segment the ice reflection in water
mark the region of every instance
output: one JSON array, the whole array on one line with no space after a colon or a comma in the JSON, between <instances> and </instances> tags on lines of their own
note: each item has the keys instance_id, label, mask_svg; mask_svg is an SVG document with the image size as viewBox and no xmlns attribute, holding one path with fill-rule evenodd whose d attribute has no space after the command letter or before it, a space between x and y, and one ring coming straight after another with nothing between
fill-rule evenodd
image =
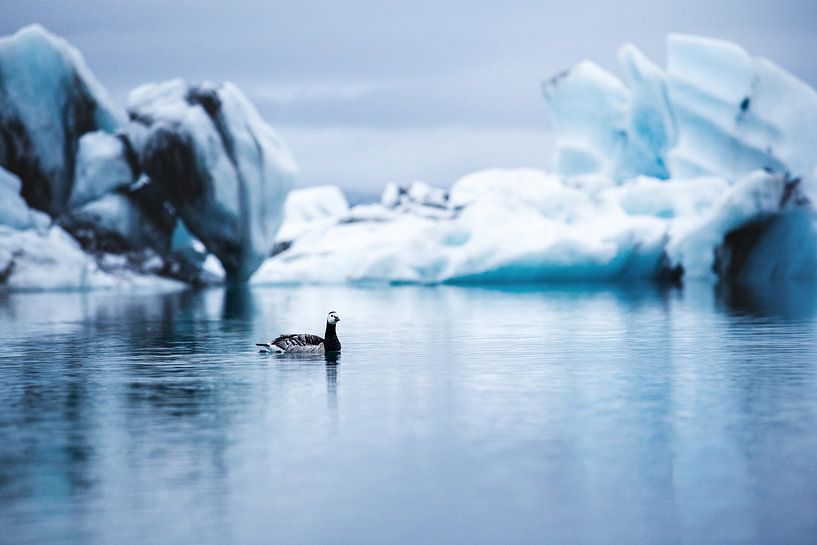
<instances>
[{"instance_id":1,"label":"ice reflection in water","mask_svg":"<svg viewBox=\"0 0 817 545\"><path fill-rule=\"evenodd\" d=\"M125 543L151 541L170 543L383 543L387 542L530 543L809 543L817 533L817 457L817 387L814 289L690 285L680 291L633 288L357 288L343 287L259 288L161 294L57 293L0 294L0 534L5 542ZM321 332L329 309L341 310L342 358L258 355L253 344L282 332Z\"/></svg>"}]
</instances>

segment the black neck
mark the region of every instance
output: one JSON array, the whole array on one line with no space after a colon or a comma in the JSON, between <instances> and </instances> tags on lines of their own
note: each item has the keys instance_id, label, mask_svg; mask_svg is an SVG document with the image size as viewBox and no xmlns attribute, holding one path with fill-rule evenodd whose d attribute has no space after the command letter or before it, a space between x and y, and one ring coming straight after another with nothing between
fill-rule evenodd
<instances>
[{"instance_id":1,"label":"black neck","mask_svg":"<svg viewBox=\"0 0 817 545\"><path fill-rule=\"evenodd\" d=\"M341 346L336 331L336 324L327 323L324 338L325 346L326 350L331 351L339 351Z\"/></svg>"}]
</instances>

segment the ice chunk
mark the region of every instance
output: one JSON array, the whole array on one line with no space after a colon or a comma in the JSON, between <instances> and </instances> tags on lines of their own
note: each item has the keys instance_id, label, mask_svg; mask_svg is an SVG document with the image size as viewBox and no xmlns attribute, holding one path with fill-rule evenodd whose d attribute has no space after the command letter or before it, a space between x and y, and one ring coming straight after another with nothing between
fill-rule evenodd
<instances>
[{"instance_id":1,"label":"ice chunk","mask_svg":"<svg viewBox=\"0 0 817 545\"><path fill-rule=\"evenodd\" d=\"M17 229L44 228L51 222L47 215L30 209L20 195L21 183L17 176L0 167L0 224Z\"/></svg>"},{"instance_id":2,"label":"ice chunk","mask_svg":"<svg viewBox=\"0 0 817 545\"><path fill-rule=\"evenodd\" d=\"M627 148L622 160L625 164L618 167L618 178L627 178L636 175L644 175L667 179L671 175L665 160L666 151L676 144L677 136L677 126L669 95L665 73L645 56L632 44L626 44L618 51L618 58L626 76L626 80L631 93L631 102L627 132Z\"/></svg>"},{"instance_id":3,"label":"ice chunk","mask_svg":"<svg viewBox=\"0 0 817 545\"><path fill-rule=\"evenodd\" d=\"M446 190L432 186L422 181L416 180L405 186L391 182L385 187L381 197L380 204L381 208L369 206L363 208L366 214L376 210L385 217L391 214L386 209L402 213L409 213L432 218L449 218L454 211L449 205L449 195Z\"/></svg>"},{"instance_id":4,"label":"ice chunk","mask_svg":"<svg viewBox=\"0 0 817 545\"><path fill-rule=\"evenodd\" d=\"M79 140L73 186L68 204L69 208L74 208L101 197L114 190L131 184L139 174L138 160L125 134L113 135L100 131L96 131L82 136Z\"/></svg>"},{"instance_id":5,"label":"ice chunk","mask_svg":"<svg viewBox=\"0 0 817 545\"><path fill-rule=\"evenodd\" d=\"M817 163L813 146L817 139L817 94L812 88L767 60L754 58L736 45L718 40L682 35L670 35L668 39L668 69L670 96L678 120L679 142L670 152L669 163L674 176L709 174L734 180L756 169L765 168L798 176L809 174Z\"/></svg>"},{"instance_id":6,"label":"ice chunk","mask_svg":"<svg viewBox=\"0 0 817 545\"><path fill-rule=\"evenodd\" d=\"M400 202L401 196L405 194L405 190L396 183L394 182L388 182L386 185L382 193L380 202L383 206L393 208L398 206Z\"/></svg>"},{"instance_id":7,"label":"ice chunk","mask_svg":"<svg viewBox=\"0 0 817 545\"><path fill-rule=\"evenodd\" d=\"M618 54L630 84L629 89L614 76L591 62L585 61L544 83L543 92L556 133L555 170L566 176L577 176L599 174L620 181L639 174L667 178L668 173L663 157L664 151L674 139L674 122L667 98L665 75L660 69L649 61L633 45L625 45Z\"/></svg>"},{"instance_id":8,"label":"ice chunk","mask_svg":"<svg viewBox=\"0 0 817 545\"><path fill-rule=\"evenodd\" d=\"M0 38L0 164L20 177L23 182L22 195L30 206L46 211L55 216L62 212L68 200L72 186L77 140L85 133L100 130L112 133L124 124L124 112L111 105L105 91L92 75L79 52L62 39L51 34L37 24L24 28L12 36Z\"/></svg>"},{"instance_id":9,"label":"ice chunk","mask_svg":"<svg viewBox=\"0 0 817 545\"><path fill-rule=\"evenodd\" d=\"M554 164L556 171L567 176L597 173L612 175L618 170L618 162L623 153L631 99L629 91L615 76L589 61L582 61L571 69L552 78L543 84L543 92L553 126L556 132L555 144L556 148Z\"/></svg>"},{"instance_id":10,"label":"ice chunk","mask_svg":"<svg viewBox=\"0 0 817 545\"><path fill-rule=\"evenodd\" d=\"M233 84L188 86L181 79L163 83L144 85L129 95L129 113L134 122L144 127L140 130L129 131L140 153L143 169L162 188L193 234L205 244L221 261L231 280L244 281L274 249L276 232L282 220L282 207L297 170L289 150L271 127L264 122L247 98Z\"/></svg>"},{"instance_id":11,"label":"ice chunk","mask_svg":"<svg viewBox=\"0 0 817 545\"><path fill-rule=\"evenodd\" d=\"M72 211L70 217L62 220L63 224L81 241L85 247L96 251L121 252L146 248L152 248L158 251L165 251L168 246L170 233L156 225L145 213L136 199L126 193L115 192L106 195Z\"/></svg>"},{"instance_id":12,"label":"ice chunk","mask_svg":"<svg viewBox=\"0 0 817 545\"><path fill-rule=\"evenodd\" d=\"M345 196L339 187L331 185L323 185L290 191L284 204L284 219L281 227L277 235L277 241L290 241L301 235L305 229L312 228L318 224L335 223L349 215L349 206Z\"/></svg>"},{"instance_id":13,"label":"ice chunk","mask_svg":"<svg viewBox=\"0 0 817 545\"><path fill-rule=\"evenodd\" d=\"M622 47L618 55L628 83L626 87L612 75L595 65L585 61L545 83L543 91L556 133L555 169L566 177L601 173L621 182L638 175L681 178L715 176L732 182L757 169L763 168L796 176L808 174L817 164L812 144L817 140L817 93L809 86L765 59L753 58L738 46L724 41L683 35L669 35L668 40L668 61L666 73L652 63L632 45Z\"/></svg>"},{"instance_id":14,"label":"ice chunk","mask_svg":"<svg viewBox=\"0 0 817 545\"><path fill-rule=\"evenodd\" d=\"M712 278L717 277L762 280L800 276L817 260L814 226L814 213L800 187L800 181L779 174L757 171L740 180L704 215L696 221L677 225L665 250L672 266L682 267L685 278ZM792 250L791 244L776 244L775 241L790 241L800 239L799 248Z\"/></svg>"},{"instance_id":15,"label":"ice chunk","mask_svg":"<svg viewBox=\"0 0 817 545\"><path fill-rule=\"evenodd\" d=\"M285 251L267 261L252 279L256 283L376 281L433 283L438 282L575 280L580 279L605 280L630 276L646 278L655 275L660 265L667 226L664 219L644 216L630 217L616 209L605 215L598 213L598 203L577 189L565 185L559 177L530 169L505 170L494 169L470 175L455 183L451 190L450 205L460 209L459 213L443 220L410 213L393 213L368 221L345 222L307 231ZM368 205L388 211L382 205Z\"/></svg>"},{"instance_id":16,"label":"ice chunk","mask_svg":"<svg viewBox=\"0 0 817 545\"><path fill-rule=\"evenodd\" d=\"M108 263L108 271L92 257L81 249L76 240L56 224L42 233L32 230L19 231L0 225L0 287L15 289L82 289L97 288L120 289L146 288L155 289L182 289L185 285L180 282L163 277L135 272L124 260L120 263Z\"/></svg>"}]
</instances>

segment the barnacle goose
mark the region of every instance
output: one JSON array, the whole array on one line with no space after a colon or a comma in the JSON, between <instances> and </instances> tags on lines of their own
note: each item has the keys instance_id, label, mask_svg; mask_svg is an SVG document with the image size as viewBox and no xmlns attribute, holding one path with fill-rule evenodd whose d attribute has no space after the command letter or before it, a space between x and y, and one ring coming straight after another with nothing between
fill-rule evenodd
<instances>
[{"instance_id":1,"label":"barnacle goose","mask_svg":"<svg viewBox=\"0 0 817 545\"><path fill-rule=\"evenodd\" d=\"M336 329L336 324L341 320L335 310L328 313L326 325L325 334L323 338L316 335L306 334L298 334L280 335L275 339L267 343L256 343L263 351L272 352L303 353L319 353L340 352L341 348L341 344L337 336Z\"/></svg>"}]
</instances>

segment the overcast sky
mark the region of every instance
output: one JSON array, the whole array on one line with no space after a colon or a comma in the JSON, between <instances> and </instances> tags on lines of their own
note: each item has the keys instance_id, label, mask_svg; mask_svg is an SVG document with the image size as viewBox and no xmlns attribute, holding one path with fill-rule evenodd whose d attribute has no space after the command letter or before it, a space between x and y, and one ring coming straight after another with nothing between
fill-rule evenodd
<instances>
[{"instance_id":1,"label":"overcast sky","mask_svg":"<svg viewBox=\"0 0 817 545\"><path fill-rule=\"evenodd\" d=\"M377 190L387 181L409 182L415 178L446 186L465 173L490 166L548 166L549 144L546 112L539 92L539 81L586 58L614 71L617 46L629 40L662 66L666 32L688 32L734 40L752 53L768 57L813 85L817 82L817 0L738 1L734 0L620 1L576 0L561 2L406 0L402 2L338 0L208 2L201 0L0 0L0 34L9 34L33 21L66 38L81 50L93 71L117 101L124 104L129 90L141 83L182 77L190 81L234 81L250 96L266 119L277 128L293 149L301 169L301 186L332 182L348 189Z\"/></svg>"}]
</instances>

